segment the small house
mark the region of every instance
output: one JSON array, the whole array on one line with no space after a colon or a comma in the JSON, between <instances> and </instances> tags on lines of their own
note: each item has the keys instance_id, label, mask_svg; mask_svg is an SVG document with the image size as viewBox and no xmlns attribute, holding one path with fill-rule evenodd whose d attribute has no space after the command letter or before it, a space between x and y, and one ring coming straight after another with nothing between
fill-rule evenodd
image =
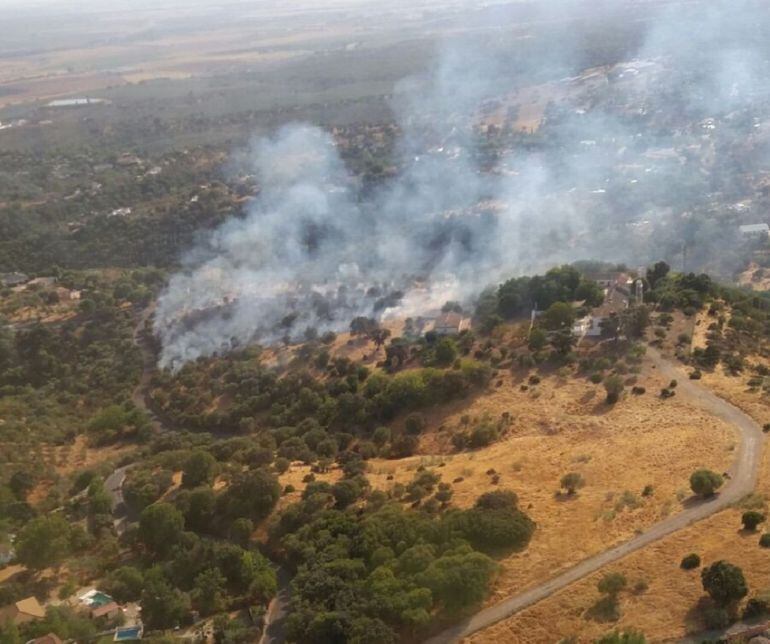
<instances>
[{"instance_id":1,"label":"small house","mask_svg":"<svg viewBox=\"0 0 770 644\"><path fill-rule=\"evenodd\" d=\"M27 644L63 644L62 640L54 633L48 633L48 634L38 638L29 641Z\"/></svg>"},{"instance_id":2,"label":"small house","mask_svg":"<svg viewBox=\"0 0 770 644\"><path fill-rule=\"evenodd\" d=\"M770 234L770 226L765 223L759 223L739 226L739 230L742 237L750 239L767 238Z\"/></svg>"},{"instance_id":3,"label":"small house","mask_svg":"<svg viewBox=\"0 0 770 644\"><path fill-rule=\"evenodd\" d=\"M0 608L0 624L9 621L17 625L44 618L45 616L45 610L35 597L31 596L4 607Z\"/></svg>"},{"instance_id":4,"label":"small house","mask_svg":"<svg viewBox=\"0 0 770 644\"><path fill-rule=\"evenodd\" d=\"M445 336L457 335L470 328L470 319L465 317L461 314L456 312L442 313L435 321L432 330L436 335Z\"/></svg>"},{"instance_id":5,"label":"small house","mask_svg":"<svg viewBox=\"0 0 770 644\"><path fill-rule=\"evenodd\" d=\"M101 618L112 619L121 613L121 607L114 601L113 601L99 605L92 605L90 608L90 617L95 620Z\"/></svg>"}]
</instances>

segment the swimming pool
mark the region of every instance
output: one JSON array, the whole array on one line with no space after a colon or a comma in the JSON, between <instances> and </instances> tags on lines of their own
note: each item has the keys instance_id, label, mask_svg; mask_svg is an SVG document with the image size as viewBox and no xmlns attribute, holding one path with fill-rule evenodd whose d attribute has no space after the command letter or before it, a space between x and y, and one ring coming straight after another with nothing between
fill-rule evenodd
<instances>
[{"instance_id":1,"label":"swimming pool","mask_svg":"<svg viewBox=\"0 0 770 644\"><path fill-rule=\"evenodd\" d=\"M89 597L89 602L92 607L99 607L111 603L114 599L107 594L100 591L97 591Z\"/></svg>"},{"instance_id":2,"label":"swimming pool","mask_svg":"<svg viewBox=\"0 0 770 644\"><path fill-rule=\"evenodd\" d=\"M125 627L116 629L114 641L120 641L139 640L142 636L142 625L137 626Z\"/></svg>"}]
</instances>

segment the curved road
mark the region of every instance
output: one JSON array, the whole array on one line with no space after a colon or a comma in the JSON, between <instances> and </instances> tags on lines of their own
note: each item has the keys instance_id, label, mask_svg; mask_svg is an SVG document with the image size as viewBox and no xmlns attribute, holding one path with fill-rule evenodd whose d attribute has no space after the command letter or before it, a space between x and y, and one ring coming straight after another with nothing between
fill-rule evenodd
<instances>
[{"instance_id":1,"label":"curved road","mask_svg":"<svg viewBox=\"0 0 770 644\"><path fill-rule=\"evenodd\" d=\"M697 406L731 424L740 432L741 440L736 459L729 470L730 476L720 493L652 526L641 534L608 550L586 559L553 578L541 584L480 611L471 617L428 640L426 644L445 644L459 640L496 623L541 600L637 550L646 546L730 506L754 490L762 456L763 434L759 425L745 413L688 378L686 374L663 357L656 349L649 347L647 353L658 371L667 379L678 379L677 395L684 395Z\"/></svg>"}]
</instances>

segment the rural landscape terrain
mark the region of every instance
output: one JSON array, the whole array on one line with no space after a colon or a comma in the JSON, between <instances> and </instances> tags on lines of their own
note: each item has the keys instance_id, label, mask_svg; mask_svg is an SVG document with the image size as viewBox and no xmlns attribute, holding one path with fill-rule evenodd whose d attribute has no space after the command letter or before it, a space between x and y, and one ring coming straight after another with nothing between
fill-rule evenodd
<instances>
[{"instance_id":1,"label":"rural landscape terrain","mask_svg":"<svg viewBox=\"0 0 770 644\"><path fill-rule=\"evenodd\" d=\"M770 269L770 8L758 0L529 0L373 2L369 0L223 0L141 1L119 8L88 0L8 1L0 37L0 644L122 641L298 644L770 642Z\"/></svg>"}]
</instances>

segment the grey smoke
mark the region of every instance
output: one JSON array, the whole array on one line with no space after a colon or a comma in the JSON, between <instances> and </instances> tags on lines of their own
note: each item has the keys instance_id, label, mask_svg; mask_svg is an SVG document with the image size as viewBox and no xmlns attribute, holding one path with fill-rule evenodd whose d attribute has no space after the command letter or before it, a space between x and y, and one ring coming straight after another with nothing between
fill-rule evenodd
<instances>
[{"instance_id":1,"label":"grey smoke","mask_svg":"<svg viewBox=\"0 0 770 644\"><path fill-rule=\"evenodd\" d=\"M769 12L758 2L724 2L667 9L648 27L642 47L628 58L637 62L614 69L615 78L575 81L563 77L581 73L569 59L515 61L532 77L552 79L543 91L557 88L563 97L549 107L538 147L515 145L498 158L492 172L482 168L479 148L483 138L470 126L481 104L506 91L511 61L478 49L452 45L429 75L404 80L394 91L393 107L402 130L398 154L403 161L400 175L364 199L328 134L304 123L288 126L252 146L248 156L263 190L242 218L231 219L185 256L184 269L172 277L158 304L155 327L163 343L161 366L175 368L187 361L255 341L271 343L284 337L301 338L307 329L340 331L356 316L418 315L451 299L469 301L485 286L512 275L586 257L637 263L674 255L683 241L692 245L701 265L709 262L725 234L704 217L714 190L741 191L737 186L721 186L733 162L731 147L737 136L735 117L756 108L768 93L768 53L761 37ZM692 131L692 124L708 117L717 120L718 130ZM577 51L577 37L561 43L564 53ZM761 154L753 162L757 171L769 164Z\"/></svg>"}]
</instances>

